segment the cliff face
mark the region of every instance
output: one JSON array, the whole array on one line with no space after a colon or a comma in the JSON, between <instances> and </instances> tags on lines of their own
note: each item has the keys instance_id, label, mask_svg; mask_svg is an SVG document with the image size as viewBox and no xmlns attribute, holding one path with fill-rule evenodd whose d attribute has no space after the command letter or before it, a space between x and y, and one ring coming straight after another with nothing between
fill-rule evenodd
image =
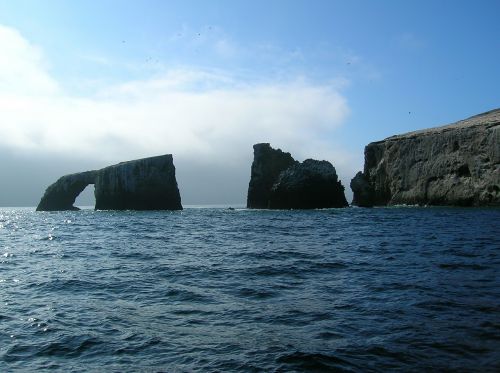
<instances>
[{"instance_id":1,"label":"cliff face","mask_svg":"<svg viewBox=\"0 0 500 373\"><path fill-rule=\"evenodd\" d=\"M73 205L76 198L89 184L95 184L96 209L123 210L127 209L134 210L177 210L182 209L180 195L176 181L172 155L159 156L126 162L104 168L100 170L83 172L64 176L48 187L37 208L38 211L78 210Z\"/></svg>"},{"instance_id":2,"label":"cliff face","mask_svg":"<svg viewBox=\"0 0 500 373\"><path fill-rule=\"evenodd\" d=\"M344 193L344 188L338 178L335 169L330 162L307 159L302 163L293 165L281 173L278 179L271 189L271 193L269 201L269 207L273 209L304 209L325 208L344 207L348 206Z\"/></svg>"},{"instance_id":3,"label":"cliff face","mask_svg":"<svg viewBox=\"0 0 500 373\"><path fill-rule=\"evenodd\" d=\"M273 149L268 142L253 145L254 153L254 159L251 168L251 175L247 198L247 207L250 208L260 209L269 207L269 200L272 186L277 180L281 172L285 170L289 167L297 163L290 154L284 152L279 149Z\"/></svg>"},{"instance_id":4,"label":"cliff face","mask_svg":"<svg viewBox=\"0 0 500 373\"><path fill-rule=\"evenodd\" d=\"M500 206L500 108L450 125L418 131L392 137L367 145L365 149L365 164L363 173L358 173L351 183L351 187L354 193L353 204L361 206L393 205L398 204L477 206Z\"/></svg>"},{"instance_id":5,"label":"cliff face","mask_svg":"<svg viewBox=\"0 0 500 373\"><path fill-rule=\"evenodd\" d=\"M95 186L96 209L131 210L177 210L182 209L180 196L175 176L175 170L172 155L165 155L121 163L101 169L97 174Z\"/></svg>"},{"instance_id":6,"label":"cliff face","mask_svg":"<svg viewBox=\"0 0 500 373\"><path fill-rule=\"evenodd\" d=\"M254 145L254 159L251 170L251 177L248 190L247 207L252 208L295 209L304 209L338 207L346 207L347 203L344 193L344 188L338 180L335 169L329 162L309 159L302 163L296 162L289 153L285 153L278 149L274 149L267 143Z\"/></svg>"}]
</instances>

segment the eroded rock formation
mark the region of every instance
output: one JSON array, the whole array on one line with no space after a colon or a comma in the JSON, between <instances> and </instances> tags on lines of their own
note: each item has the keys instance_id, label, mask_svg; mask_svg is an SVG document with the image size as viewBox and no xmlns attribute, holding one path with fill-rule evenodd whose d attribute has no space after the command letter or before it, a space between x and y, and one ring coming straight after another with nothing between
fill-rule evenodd
<instances>
[{"instance_id":1,"label":"eroded rock formation","mask_svg":"<svg viewBox=\"0 0 500 373\"><path fill-rule=\"evenodd\" d=\"M353 203L360 206L378 206L403 204L472 206L500 206L500 108L445 126L428 129L390 137L381 141L371 143L365 147L365 163L363 173L358 173L350 183L354 194Z\"/></svg>"},{"instance_id":2,"label":"eroded rock formation","mask_svg":"<svg viewBox=\"0 0 500 373\"><path fill-rule=\"evenodd\" d=\"M301 163L293 165L281 173L277 181L272 187L269 202L269 208L274 209L306 209L323 208L346 207L348 206L344 193L344 188L338 178L335 169L330 162L308 159Z\"/></svg>"},{"instance_id":3,"label":"eroded rock formation","mask_svg":"<svg viewBox=\"0 0 500 373\"><path fill-rule=\"evenodd\" d=\"M97 171L86 171L88 172L77 173L63 176L47 188L36 210L39 211L51 211L74 210L78 210L78 208L73 206L73 204L78 195L90 184L94 184Z\"/></svg>"},{"instance_id":4,"label":"eroded rock formation","mask_svg":"<svg viewBox=\"0 0 500 373\"><path fill-rule=\"evenodd\" d=\"M172 155L165 155L121 163L101 169L97 174L95 186L96 209L109 210L177 210L182 209L180 196L175 176L175 170Z\"/></svg>"},{"instance_id":5,"label":"eroded rock formation","mask_svg":"<svg viewBox=\"0 0 500 373\"><path fill-rule=\"evenodd\" d=\"M335 207L346 207L347 203L344 193L344 188L338 178L334 167L329 162L309 159L301 163L295 161L291 155L278 149L273 149L268 143L254 144L254 159L251 170L251 177L248 191L247 208L298 209L326 208Z\"/></svg>"},{"instance_id":6,"label":"eroded rock formation","mask_svg":"<svg viewBox=\"0 0 500 373\"><path fill-rule=\"evenodd\" d=\"M95 184L96 209L123 210L177 210L182 209L180 195L175 176L175 168L171 154L125 162L104 168L100 170L83 172L64 176L48 187L37 208L38 211L77 210L73 205L76 198L89 184Z\"/></svg>"},{"instance_id":7,"label":"eroded rock formation","mask_svg":"<svg viewBox=\"0 0 500 373\"><path fill-rule=\"evenodd\" d=\"M279 177L280 173L298 162L294 160L290 153L286 153L278 149L273 149L268 142L253 145L254 153L254 159L251 168L251 175L247 197L247 207L256 209L269 208L269 201L272 187Z\"/></svg>"},{"instance_id":8,"label":"eroded rock formation","mask_svg":"<svg viewBox=\"0 0 500 373\"><path fill-rule=\"evenodd\" d=\"M369 181L363 172L358 172L355 176L351 181L350 186L353 191L354 191L352 204L361 207L372 207L376 204L374 199L375 195L373 186Z\"/></svg>"}]
</instances>

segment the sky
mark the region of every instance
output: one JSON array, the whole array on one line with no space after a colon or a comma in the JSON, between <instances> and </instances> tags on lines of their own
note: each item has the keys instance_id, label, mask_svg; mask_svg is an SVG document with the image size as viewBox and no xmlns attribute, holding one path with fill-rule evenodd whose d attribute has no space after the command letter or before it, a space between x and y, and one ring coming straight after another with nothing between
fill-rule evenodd
<instances>
[{"instance_id":1,"label":"sky","mask_svg":"<svg viewBox=\"0 0 500 373\"><path fill-rule=\"evenodd\" d=\"M363 166L365 144L393 135L450 123L500 106L500 24L500 1L421 0L393 1L328 0L176 1L76 0L0 1L0 206L36 206L46 187L64 174L105 167L122 161L172 153L183 204L245 204L254 143L265 142L290 153L299 161L309 158L328 160L334 165L351 200L350 180ZM91 187L76 201L81 204L93 204Z\"/></svg>"}]
</instances>

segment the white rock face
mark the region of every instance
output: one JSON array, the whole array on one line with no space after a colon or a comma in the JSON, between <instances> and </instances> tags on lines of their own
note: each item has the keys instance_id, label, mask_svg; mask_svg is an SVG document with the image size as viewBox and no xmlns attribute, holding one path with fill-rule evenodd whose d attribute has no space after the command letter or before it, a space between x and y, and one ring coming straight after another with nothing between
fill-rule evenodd
<instances>
[{"instance_id":1,"label":"white rock face","mask_svg":"<svg viewBox=\"0 0 500 373\"><path fill-rule=\"evenodd\" d=\"M390 137L381 141L371 143L365 147L365 164L363 173L359 173L350 183L354 193L353 204L363 206L409 204L432 205L481 206L500 206L500 108L446 126L433 128Z\"/></svg>"}]
</instances>

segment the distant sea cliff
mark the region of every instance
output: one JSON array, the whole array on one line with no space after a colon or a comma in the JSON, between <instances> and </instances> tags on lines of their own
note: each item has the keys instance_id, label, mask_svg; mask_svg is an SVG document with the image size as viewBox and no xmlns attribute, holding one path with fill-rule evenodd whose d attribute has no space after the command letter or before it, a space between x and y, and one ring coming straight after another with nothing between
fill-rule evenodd
<instances>
[{"instance_id":1,"label":"distant sea cliff","mask_svg":"<svg viewBox=\"0 0 500 373\"><path fill-rule=\"evenodd\" d=\"M467 206L500 206L500 108L452 124L390 137L384 140L370 143L365 148L365 158L364 171L357 174L351 181L350 185L353 192L353 205L365 207L405 204L414 205ZM40 211L74 210L74 200L88 184L95 184L96 209L123 210L181 210L182 206L176 179L172 154L124 162L98 170L88 171L64 176L48 187L36 209ZM278 209L306 209L348 207L343 187L331 162L308 159L301 163L293 159L290 154L271 147L269 143L254 144L254 153L247 198L247 207L257 209L265 208Z\"/></svg>"},{"instance_id":2,"label":"distant sea cliff","mask_svg":"<svg viewBox=\"0 0 500 373\"><path fill-rule=\"evenodd\" d=\"M160 156L152 157L125 162L103 168L99 170L87 171L63 176L47 188L37 207L37 211L52 211L79 210L73 205L77 196L90 184L95 184L96 209L109 210L182 210L181 199L175 175L175 168L171 153Z\"/></svg>"},{"instance_id":3,"label":"distant sea cliff","mask_svg":"<svg viewBox=\"0 0 500 373\"><path fill-rule=\"evenodd\" d=\"M390 137L384 140L370 143L365 148L365 158L364 171L357 174L350 183L354 196L352 204L365 207L403 204L420 205L479 206L500 206L500 109L496 109L452 124Z\"/></svg>"}]
</instances>

